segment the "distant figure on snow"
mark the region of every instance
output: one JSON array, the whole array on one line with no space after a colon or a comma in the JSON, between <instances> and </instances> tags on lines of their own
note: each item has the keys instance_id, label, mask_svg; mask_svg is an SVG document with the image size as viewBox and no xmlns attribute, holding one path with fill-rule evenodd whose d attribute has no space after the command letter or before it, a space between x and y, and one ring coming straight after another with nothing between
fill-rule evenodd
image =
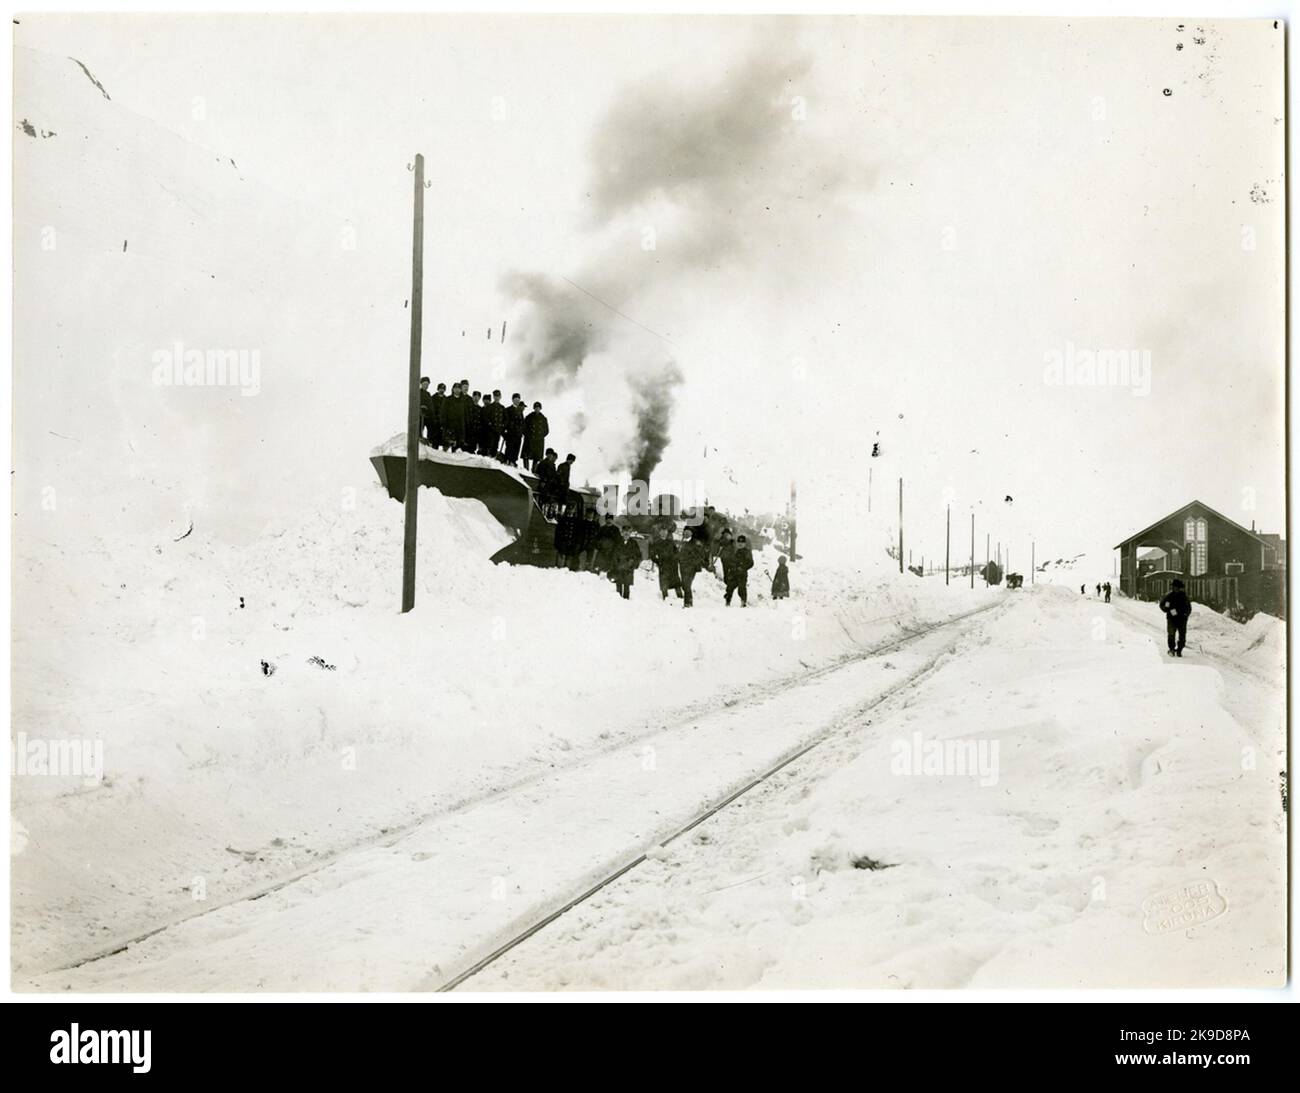
<instances>
[{"instance_id":1,"label":"distant figure on snow","mask_svg":"<svg viewBox=\"0 0 1300 1093\"><path fill-rule=\"evenodd\" d=\"M1086 585L1081 584L1080 591L1080 595L1086 595Z\"/></svg>"},{"instance_id":2,"label":"distant figure on snow","mask_svg":"<svg viewBox=\"0 0 1300 1093\"><path fill-rule=\"evenodd\" d=\"M789 598L789 575L786 558L783 554L778 560L777 569L772 581L771 593L773 600Z\"/></svg>"},{"instance_id":3,"label":"distant figure on snow","mask_svg":"<svg viewBox=\"0 0 1300 1093\"><path fill-rule=\"evenodd\" d=\"M1112 588L1111 583L1107 582L1103 585L1104 599L1105 603L1111 603L1111 594Z\"/></svg>"},{"instance_id":4,"label":"distant figure on snow","mask_svg":"<svg viewBox=\"0 0 1300 1093\"><path fill-rule=\"evenodd\" d=\"M719 553L723 563L725 587L724 602L729 607L734 593L738 593L742 607L747 607L747 585L748 571L754 566L753 557L745 536L741 535L736 538L734 546Z\"/></svg>"},{"instance_id":5,"label":"distant figure on snow","mask_svg":"<svg viewBox=\"0 0 1300 1093\"><path fill-rule=\"evenodd\" d=\"M1184 590L1184 582L1179 579L1174 579L1169 593L1160 601L1159 606L1166 616L1167 624L1167 638L1169 655L1181 658L1186 639L1187 622L1191 612L1191 604Z\"/></svg>"}]
</instances>

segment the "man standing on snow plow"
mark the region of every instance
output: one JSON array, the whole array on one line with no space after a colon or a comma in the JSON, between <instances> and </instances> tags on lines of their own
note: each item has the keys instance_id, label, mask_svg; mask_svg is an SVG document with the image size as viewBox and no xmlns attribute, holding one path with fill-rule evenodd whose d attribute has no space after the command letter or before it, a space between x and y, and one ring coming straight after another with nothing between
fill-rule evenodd
<instances>
[{"instance_id":1,"label":"man standing on snow plow","mask_svg":"<svg viewBox=\"0 0 1300 1093\"><path fill-rule=\"evenodd\" d=\"M519 393L513 393L511 405L505 411L505 441L504 462L517 467L524 435L525 405Z\"/></svg>"},{"instance_id":2,"label":"man standing on snow plow","mask_svg":"<svg viewBox=\"0 0 1300 1093\"><path fill-rule=\"evenodd\" d=\"M542 402L534 402L532 412L527 415L524 421L524 442L523 455L525 468L535 471L537 463L543 459L546 451L545 440L549 431L548 421L542 412Z\"/></svg>"},{"instance_id":3,"label":"man standing on snow plow","mask_svg":"<svg viewBox=\"0 0 1300 1093\"><path fill-rule=\"evenodd\" d=\"M1186 640L1186 631L1188 619L1191 613L1191 603L1184 590L1184 582L1179 579L1173 579L1169 593L1160 602L1159 607L1166 614L1168 651L1171 656L1181 657Z\"/></svg>"}]
</instances>

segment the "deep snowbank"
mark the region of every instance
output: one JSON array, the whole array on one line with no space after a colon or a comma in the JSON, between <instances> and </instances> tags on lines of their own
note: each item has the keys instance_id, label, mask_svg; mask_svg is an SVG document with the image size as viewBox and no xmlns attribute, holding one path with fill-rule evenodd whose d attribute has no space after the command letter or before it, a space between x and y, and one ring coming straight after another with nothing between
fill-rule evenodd
<instances>
[{"instance_id":1,"label":"deep snowbank","mask_svg":"<svg viewBox=\"0 0 1300 1093\"><path fill-rule=\"evenodd\" d=\"M766 598L772 559L758 558L749 610L723 608L720 582L702 575L694 612L660 600L653 573L640 572L628 603L597 575L493 565L486 559L510 538L479 503L422 490L416 611L399 615L402 509L376 484L337 504L280 520L245 548L230 547L196 525L111 530L59 521L26 524L15 555L14 730L30 739L83 739L102 743L103 780L48 776L16 778L12 802L23 849L15 861L16 963L44 962L163 915L188 913L196 887L214 900L383 830L622 739L738 689L766 685L846 657L900 628L967 608L969 592L913 578L876 582L802 561L792 569L793 600L775 603ZM99 852L81 869L88 829Z\"/></svg>"}]
</instances>

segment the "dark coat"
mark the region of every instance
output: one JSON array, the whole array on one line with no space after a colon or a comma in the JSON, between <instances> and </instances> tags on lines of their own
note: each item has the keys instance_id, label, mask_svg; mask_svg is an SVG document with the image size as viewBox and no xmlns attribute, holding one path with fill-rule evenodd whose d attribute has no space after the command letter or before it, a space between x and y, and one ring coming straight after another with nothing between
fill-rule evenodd
<instances>
[{"instance_id":1,"label":"dark coat","mask_svg":"<svg viewBox=\"0 0 1300 1093\"><path fill-rule=\"evenodd\" d=\"M615 558L616 552L623 541L621 533L617 526L611 525L603 525L598 528L596 543L596 552L597 564L603 568L612 568Z\"/></svg>"},{"instance_id":2,"label":"dark coat","mask_svg":"<svg viewBox=\"0 0 1300 1093\"><path fill-rule=\"evenodd\" d=\"M787 566L778 564L777 569L772 581L771 592L773 598L784 597L789 595L789 572Z\"/></svg>"},{"instance_id":3,"label":"dark coat","mask_svg":"<svg viewBox=\"0 0 1300 1093\"><path fill-rule=\"evenodd\" d=\"M555 496L557 475L556 467L554 461L548 457L540 461L533 470L539 481L538 493L543 500L550 500Z\"/></svg>"},{"instance_id":4,"label":"dark coat","mask_svg":"<svg viewBox=\"0 0 1300 1093\"><path fill-rule=\"evenodd\" d=\"M523 454L525 459L534 460L542 459L545 454L545 441L549 431L547 419L540 411L533 411L524 418L524 430L525 442Z\"/></svg>"},{"instance_id":5,"label":"dark coat","mask_svg":"<svg viewBox=\"0 0 1300 1093\"><path fill-rule=\"evenodd\" d=\"M659 569L661 586L674 587L680 584L680 576L678 564L678 546L673 540L665 538L653 542L649 549L649 558Z\"/></svg>"},{"instance_id":6,"label":"dark coat","mask_svg":"<svg viewBox=\"0 0 1300 1093\"><path fill-rule=\"evenodd\" d=\"M748 546L733 546L723 550L720 555L722 557L724 574L728 578L743 582L747 577L748 570L752 568L754 563L751 550Z\"/></svg>"},{"instance_id":7,"label":"dark coat","mask_svg":"<svg viewBox=\"0 0 1300 1093\"><path fill-rule=\"evenodd\" d=\"M507 437L522 437L524 431L525 409L521 406L516 407L513 403L505 408L504 417L504 431Z\"/></svg>"},{"instance_id":8,"label":"dark coat","mask_svg":"<svg viewBox=\"0 0 1300 1093\"><path fill-rule=\"evenodd\" d=\"M619 545L614 560L614 574L616 579L628 584L633 583L635 571L642 561L642 557L639 543L633 538L628 538Z\"/></svg>"},{"instance_id":9,"label":"dark coat","mask_svg":"<svg viewBox=\"0 0 1300 1093\"><path fill-rule=\"evenodd\" d=\"M563 499L567 494L570 488L570 480L571 464L566 461L556 465L555 473L556 477L555 486L555 491L558 498Z\"/></svg>"},{"instance_id":10,"label":"dark coat","mask_svg":"<svg viewBox=\"0 0 1300 1093\"><path fill-rule=\"evenodd\" d=\"M496 402L485 404L483 413L484 425L495 433L501 433L504 424L506 409L503 404Z\"/></svg>"},{"instance_id":11,"label":"dark coat","mask_svg":"<svg viewBox=\"0 0 1300 1093\"><path fill-rule=\"evenodd\" d=\"M1184 590L1176 589L1171 591L1160 601L1159 608L1167 615L1171 615L1176 619L1187 619L1191 613L1191 604Z\"/></svg>"},{"instance_id":12,"label":"dark coat","mask_svg":"<svg viewBox=\"0 0 1300 1093\"><path fill-rule=\"evenodd\" d=\"M454 442L463 444L466 437L466 406L471 404L470 400L463 396L448 397L444 405L444 426L450 439Z\"/></svg>"},{"instance_id":13,"label":"dark coat","mask_svg":"<svg viewBox=\"0 0 1300 1093\"><path fill-rule=\"evenodd\" d=\"M555 537L555 549L558 554L567 556L579 553L582 548L583 523L579 517L566 515L559 518L557 522Z\"/></svg>"},{"instance_id":14,"label":"dark coat","mask_svg":"<svg viewBox=\"0 0 1300 1093\"><path fill-rule=\"evenodd\" d=\"M708 567L709 563L707 549L704 543L696 539L692 539L683 544L680 549L678 557L679 568L683 577L688 578L693 577L695 573Z\"/></svg>"},{"instance_id":15,"label":"dark coat","mask_svg":"<svg viewBox=\"0 0 1300 1093\"><path fill-rule=\"evenodd\" d=\"M735 563L736 547L734 541L725 539L718 541L716 556L722 563L724 578L732 573Z\"/></svg>"},{"instance_id":16,"label":"dark coat","mask_svg":"<svg viewBox=\"0 0 1300 1093\"><path fill-rule=\"evenodd\" d=\"M482 417L483 409L480 404L475 404L472 399L467 399L465 405L465 433L466 439L477 443Z\"/></svg>"},{"instance_id":17,"label":"dark coat","mask_svg":"<svg viewBox=\"0 0 1300 1093\"><path fill-rule=\"evenodd\" d=\"M448 397L444 394L435 393L430 398L428 415L435 427L441 427L444 419L444 408Z\"/></svg>"}]
</instances>

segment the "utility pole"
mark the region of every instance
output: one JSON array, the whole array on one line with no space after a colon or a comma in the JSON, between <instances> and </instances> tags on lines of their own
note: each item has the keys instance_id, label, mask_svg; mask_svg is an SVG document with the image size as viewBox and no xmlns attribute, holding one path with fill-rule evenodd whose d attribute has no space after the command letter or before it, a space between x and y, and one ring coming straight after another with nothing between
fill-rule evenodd
<instances>
[{"instance_id":1,"label":"utility pole","mask_svg":"<svg viewBox=\"0 0 1300 1093\"><path fill-rule=\"evenodd\" d=\"M790 489L790 559L792 563L798 560L797 549L797 492L796 483L792 481Z\"/></svg>"},{"instance_id":2,"label":"utility pole","mask_svg":"<svg viewBox=\"0 0 1300 1093\"><path fill-rule=\"evenodd\" d=\"M946 512L946 537L945 560L945 586L949 585L950 581L950 574L949 570L950 562L951 532L951 507L949 503Z\"/></svg>"},{"instance_id":3,"label":"utility pole","mask_svg":"<svg viewBox=\"0 0 1300 1093\"><path fill-rule=\"evenodd\" d=\"M903 554L904 546L903 521L903 480L901 476L899 479L899 571L901 575L904 570Z\"/></svg>"},{"instance_id":4,"label":"utility pole","mask_svg":"<svg viewBox=\"0 0 1300 1093\"><path fill-rule=\"evenodd\" d=\"M975 516L972 511L971 518L971 535L970 558L970 587L973 591L974 585L974 565L975 543Z\"/></svg>"},{"instance_id":5,"label":"utility pole","mask_svg":"<svg viewBox=\"0 0 1300 1093\"><path fill-rule=\"evenodd\" d=\"M422 281L424 157L417 153L414 166L414 221L413 232L409 383L404 505L405 515L403 561L402 614L408 612L414 607L417 530L417 504L419 481L420 386L422 329Z\"/></svg>"}]
</instances>

